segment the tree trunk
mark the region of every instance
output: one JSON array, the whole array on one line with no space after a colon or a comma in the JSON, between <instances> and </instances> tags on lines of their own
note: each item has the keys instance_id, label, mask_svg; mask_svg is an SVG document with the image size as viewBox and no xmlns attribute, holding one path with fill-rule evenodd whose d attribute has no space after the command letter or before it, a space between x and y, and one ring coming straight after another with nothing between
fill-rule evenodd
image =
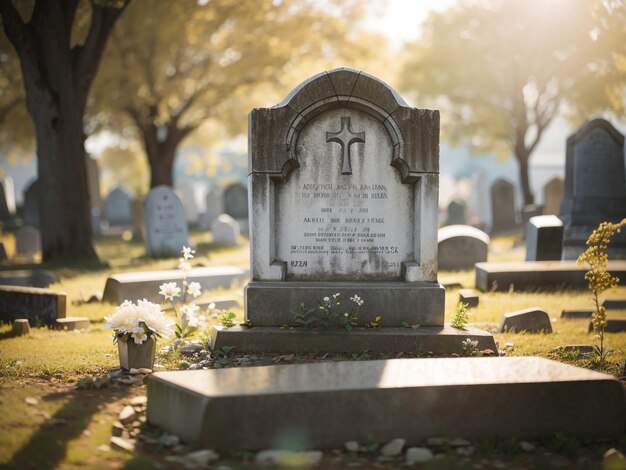
<instances>
[{"instance_id":1,"label":"tree trunk","mask_svg":"<svg viewBox=\"0 0 626 470\"><path fill-rule=\"evenodd\" d=\"M150 163L150 189L160 185L173 186L173 167L176 149L174 148L164 148L164 146L158 146L155 154L147 155Z\"/></svg>"},{"instance_id":2,"label":"tree trunk","mask_svg":"<svg viewBox=\"0 0 626 470\"><path fill-rule=\"evenodd\" d=\"M529 155L525 152L516 152L516 157L518 161L519 167L519 175L520 183L524 201L524 205L530 205L534 204L534 196L532 192L530 187L529 174Z\"/></svg>"},{"instance_id":3,"label":"tree trunk","mask_svg":"<svg viewBox=\"0 0 626 470\"><path fill-rule=\"evenodd\" d=\"M190 130L177 128L175 122L165 127L160 129L153 123L145 123L135 117L135 121L141 132L144 147L150 168L150 188L162 185L173 186L173 170L176 153L178 146ZM165 134L162 138L158 136Z\"/></svg>"}]
</instances>

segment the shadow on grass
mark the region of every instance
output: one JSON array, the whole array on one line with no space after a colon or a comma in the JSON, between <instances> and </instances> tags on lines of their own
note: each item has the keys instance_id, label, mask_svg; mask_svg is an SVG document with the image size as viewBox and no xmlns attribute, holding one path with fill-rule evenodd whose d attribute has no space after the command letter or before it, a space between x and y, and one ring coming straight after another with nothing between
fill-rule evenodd
<instances>
[{"instance_id":1,"label":"shadow on grass","mask_svg":"<svg viewBox=\"0 0 626 470\"><path fill-rule=\"evenodd\" d=\"M52 469L59 468L67 454L69 443L82 435L95 415L103 404L109 401L120 399L129 394L130 389L125 388L121 389L109 389L105 392L92 390L87 391L77 390L53 393L45 396L42 400L68 400L49 420L42 424L20 450L16 452L11 460L5 468L18 469L30 468L45 469ZM94 449L84 450L91 454Z\"/></svg>"}]
</instances>

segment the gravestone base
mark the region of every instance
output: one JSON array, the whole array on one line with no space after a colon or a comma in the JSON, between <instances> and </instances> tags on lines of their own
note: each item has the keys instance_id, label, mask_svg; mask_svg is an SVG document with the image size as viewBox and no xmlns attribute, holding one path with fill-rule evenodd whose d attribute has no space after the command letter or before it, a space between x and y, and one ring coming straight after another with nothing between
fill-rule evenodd
<instances>
[{"instance_id":1,"label":"gravestone base","mask_svg":"<svg viewBox=\"0 0 626 470\"><path fill-rule=\"evenodd\" d=\"M490 349L496 351L495 341L491 333L473 328L457 329L448 325L441 327L420 327L416 329L401 327L355 328L349 332L340 328L329 330L306 330L302 328L256 327L251 328L214 326L211 333L211 348L219 350L225 346L234 347L234 351L240 353L361 353L368 351L375 353L404 353L463 354L462 342L468 338L478 342L477 347L480 350Z\"/></svg>"},{"instance_id":2,"label":"gravestone base","mask_svg":"<svg viewBox=\"0 0 626 470\"><path fill-rule=\"evenodd\" d=\"M457 436L473 440L495 438L535 439L554 438L555 432L582 439L618 438L625 430L626 412L622 384L612 376L537 357L402 359L347 362L332 362L203 370L158 372L148 377L147 421L200 448L210 448L220 453L233 451L284 448L290 443L304 449L340 449L346 441L369 442L384 442L400 437L406 440L407 446L419 445L432 436Z\"/></svg>"},{"instance_id":3,"label":"gravestone base","mask_svg":"<svg viewBox=\"0 0 626 470\"><path fill-rule=\"evenodd\" d=\"M246 319L251 321L254 326L271 326L294 325L300 304L304 304L305 308L316 308L323 299L337 293L341 293L341 312L347 311L355 305L350 299L356 294L365 302L358 312L358 323L374 322L377 316L382 316L378 323L382 326L400 326L404 321L410 325L417 324L424 326L441 326L444 322L445 289L438 283L370 282L252 282L246 286L244 295Z\"/></svg>"}]
</instances>

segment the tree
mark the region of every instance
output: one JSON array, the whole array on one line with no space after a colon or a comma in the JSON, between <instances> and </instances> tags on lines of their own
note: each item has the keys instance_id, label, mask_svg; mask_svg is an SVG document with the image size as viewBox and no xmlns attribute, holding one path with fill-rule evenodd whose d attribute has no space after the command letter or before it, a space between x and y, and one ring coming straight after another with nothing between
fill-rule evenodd
<instances>
[{"instance_id":1,"label":"tree","mask_svg":"<svg viewBox=\"0 0 626 470\"><path fill-rule=\"evenodd\" d=\"M241 132L244 128L251 98L264 82L279 87L287 69L308 56L335 57L338 44L352 44L350 54L356 58L367 55L369 43L352 42L353 24L361 13L359 2L336 1L324 3L324 9L311 0L253 1L228 0L214 1L180 0L174 2L143 0L130 6L124 16L116 26L94 89L94 129L106 129L126 139L137 139L142 143L150 168L150 187L173 184L172 170L177 149L186 138L208 120L218 118L226 131Z\"/></svg>"},{"instance_id":2,"label":"tree","mask_svg":"<svg viewBox=\"0 0 626 470\"><path fill-rule=\"evenodd\" d=\"M415 92L419 98L430 99L442 108L442 128L449 128L448 139L454 144L466 144L475 152L494 152L498 154L513 154L519 163L519 174L525 204L532 204L534 199L530 188L528 172L529 159L539 143L547 127L562 110L569 110L569 116L580 118L580 110L591 112L607 109L623 114L626 77L626 22L624 16L625 4L619 1L557 0L496 0L479 2L465 2L445 12L432 14L425 23L423 40L409 46L406 51L410 57L402 71L401 88Z\"/></svg>"},{"instance_id":3,"label":"tree","mask_svg":"<svg viewBox=\"0 0 626 470\"><path fill-rule=\"evenodd\" d=\"M19 55L27 108L34 124L37 144L38 172L42 197L39 202L43 257L44 261L61 260L73 258L97 258L92 242L89 201L85 161L83 119L89 91L100 61L110 31L129 0L85 3L78 0L35 0L29 19L24 19L11 0L0 0L0 11L5 34Z\"/></svg>"}]
</instances>

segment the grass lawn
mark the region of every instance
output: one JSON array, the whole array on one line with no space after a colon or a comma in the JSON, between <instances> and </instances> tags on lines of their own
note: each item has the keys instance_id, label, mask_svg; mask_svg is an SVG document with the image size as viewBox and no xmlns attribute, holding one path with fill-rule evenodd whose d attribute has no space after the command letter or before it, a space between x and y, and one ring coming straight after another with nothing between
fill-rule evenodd
<instances>
[{"instance_id":1,"label":"grass lawn","mask_svg":"<svg viewBox=\"0 0 626 470\"><path fill-rule=\"evenodd\" d=\"M121 407L134 396L145 394L145 385L108 387L98 390L84 390L76 384L85 377L97 377L116 369L119 365L116 346L112 344L111 331L102 329L103 317L113 310L113 305L82 302L93 291L102 292L106 279L111 273L177 268L178 259L151 260L143 257L143 243L117 238L102 238L97 241L98 254L109 266L43 266L57 273L61 281L50 288L65 290L68 296L67 316L86 316L93 322L88 331L62 332L35 327L29 337L13 337L9 326L0 327L0 456L0 468L150 468L150 462L168 465L160 448L149 454L131 454L108 449L111 427ZM589 291L481 293L479 307L470 310L470 322L483 329L496 330L503 313L538 306L549 314L553 323L554 334L495 334L496 343L510 355L539 355L587 366L589 361L574 355L555 354L550 351L561 345L592 344L592 336L587 332L587 320L560 320L562 309L592 308ZM576 448L570 455L557 445L543 457L536 455L530 458L494 444L480 449L475 457L465 462L456 458L432 463L428 468L464 468L498 468L498 461L530 468L537 464L561 462L564 468L591 468L598 463L603 451L599 448ZM191 235L199 250L193 266L230 265L247 266L249 262L249 247L244 241L239 248L214 248L209 234L196 232ZM489 261L513 261L523 259L524 249L514 237L495 238ZM613 350L607 371L621 377L626 359L626 333L607 334L606 341ZM464 287L474 287L473 271L440 272L440 281L458 280ZM446 321L452 320L458 299L458 288L449 288L446 292ZM161 354L156 361L168 368L185 367L182 358L175 354ZM213 292L208 296L242 295L239 289ZM626 298L626 287L620 287L609 295ZM327 468L337 465L330 454L323 457ZM4 234L5 246L12 247L11 235ZM371 459L361 463L356 456L353 463L367 466ZM233 310L241 320L244 311L240 308ZM230 462L236 466L244 465L240 459Z\"/></svg>"}]
</instances>

